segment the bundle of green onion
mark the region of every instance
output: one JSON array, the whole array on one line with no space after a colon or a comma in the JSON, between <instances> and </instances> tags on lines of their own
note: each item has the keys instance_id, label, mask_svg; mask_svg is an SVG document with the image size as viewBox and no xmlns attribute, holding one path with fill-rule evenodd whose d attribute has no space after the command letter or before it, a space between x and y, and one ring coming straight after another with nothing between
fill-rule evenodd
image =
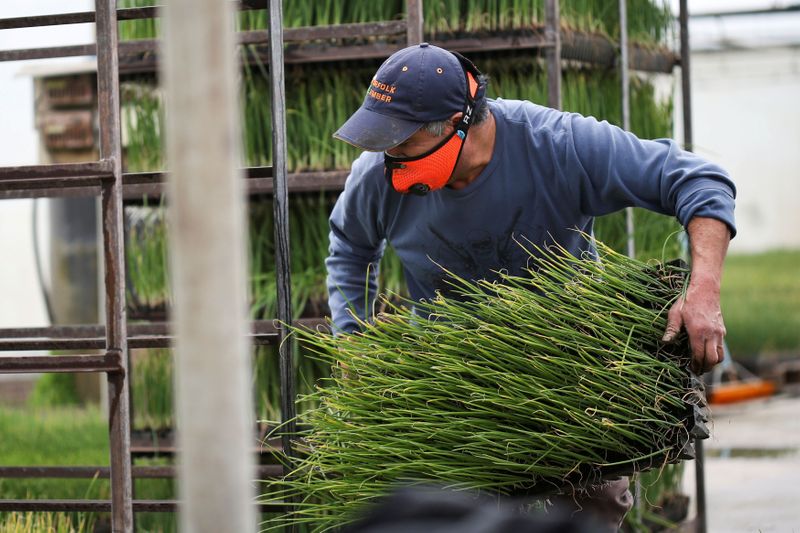
<instances>
[{"instance_id":1,"label":"bundle of green onion","mask_svg":"<svg viewBox=\"0 0 800 533\"><path fill-rule=\"evenodd\" d=\"M499 284L450 278L458 297L438 297L413 309L401 305L371 323L363 323L362 333L335 336L297 329L301 342L338 370L314 394L318 406L300 416L308 428L298 443L301 453L290 476L269 484L268 502L294 501L294 511L268 523L268 527L305 522L320 531L349 522L363 505L388 492L395 483L436 483L457 489L470 489L502 494L538 494L564 487L595 484L602 476L642 470L664 465L690 453L692 437L705 437L705 402L698 381L689 374L687 342L667 346L660 344L670 304L681 294L687 274L683 267L638 262L597 243L599 259L573 257L557 246L545 251L532 246L527 278L502 274Z\"/></svg>"}]
</instances>

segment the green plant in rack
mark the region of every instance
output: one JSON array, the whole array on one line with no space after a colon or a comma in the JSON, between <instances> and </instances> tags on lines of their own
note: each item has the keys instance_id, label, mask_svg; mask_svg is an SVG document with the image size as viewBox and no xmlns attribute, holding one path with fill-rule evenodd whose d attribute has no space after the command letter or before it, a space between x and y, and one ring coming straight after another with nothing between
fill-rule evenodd
<instances>
[{"instance_id":1,"label":"green plant in rack","mask_svg":"<svg viewBox=\"0 0 800 533\"><path fill-rule=\"evenodd\" d=\"M440 37L456 34L522 30L544 25L545 0L423 0L424 31L426 35ZM405 18L406 1L402 0L292 0L283 2L284 27L316 26L396 20ZM595 0L560 0L562 26L566 29L597 33L616 39L619 33L619 13L615 2L599 2ZM651 45L660 45L668 35L671 27L671 13L667 2L648 0L628 0L628 30L632 40ZM152 39L159 31L159 22L152 20L121 22L120 34L123 39ZM264 29L267 25L267 10L250 10L239 13L239 27L243 30ZM140 7L154 5L153 0L121 0L118 7Z\"/></svg>"}]
</instances>

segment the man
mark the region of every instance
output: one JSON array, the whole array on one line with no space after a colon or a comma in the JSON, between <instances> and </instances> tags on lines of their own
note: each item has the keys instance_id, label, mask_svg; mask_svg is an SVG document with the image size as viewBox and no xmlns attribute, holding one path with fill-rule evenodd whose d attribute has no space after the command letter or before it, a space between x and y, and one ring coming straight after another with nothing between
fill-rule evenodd
<instances>
[{"instance_id":1,"label":"man","mask_svg":"<svg viewBox=\"0 0 800 533\"><path fill-rule=\"evenodd\" d=\"M592 251L591 245L576 229L591 235L594 218L633 205L676 216L689 233L692 265L690 283L685 296L671 308L663 341L670 342L684 327L690 339L694 370L703 373L721 361L725 331L719 301L722 266L728 243L735 232L733 213L735 188L725 171L666 140L645 141L607 123L522 101L490 100L484 97L486 80L470 62L455 53L425 43L395 52L376 72L362 105L334 135L366 151L355 162L330 219L330 255L326 261L331 317L339 331L352 331L358 326L352 312L363 318L375 295L377 266L387 241L402 261L411 299L428 298L447 288L440 265L466 279L493 278L492 270L502 269L518 275L526 265L527 255L515 241L525 239L540 245L557 242L576 255ZM594 490L611 524L619 522L631 505L626 479ZM365 281L369 297L365 304Z\"/></svg>"}]
</instances>

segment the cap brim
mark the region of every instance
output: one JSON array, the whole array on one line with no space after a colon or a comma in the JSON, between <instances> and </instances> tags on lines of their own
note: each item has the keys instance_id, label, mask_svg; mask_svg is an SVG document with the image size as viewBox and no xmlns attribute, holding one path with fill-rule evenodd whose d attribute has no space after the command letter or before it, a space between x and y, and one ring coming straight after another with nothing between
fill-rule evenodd
<instances>
[{"instance_id":1,"label":"cap brim","mask_svg":"<svg viewBox=\"0 0 800 533\"><path fill-rule=\"evenodd\" d=\"M368 109L361 107L333 134L334 137L366 151L383 151L402 143L422 127L423 122L410 121L386 116Z\"/></svg>"}]
</instances>

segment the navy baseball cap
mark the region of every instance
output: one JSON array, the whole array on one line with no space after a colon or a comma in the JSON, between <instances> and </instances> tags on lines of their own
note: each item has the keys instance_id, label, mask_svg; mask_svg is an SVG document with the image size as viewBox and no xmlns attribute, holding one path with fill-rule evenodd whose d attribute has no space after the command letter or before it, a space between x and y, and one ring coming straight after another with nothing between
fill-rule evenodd
<instances>
[{"instance_id":1,"label":"navy baseball cap","mask_svg":"<svg viewBox=\"0 0 800 533\"><path fill-rule=\"evenodd\" d=\"M390 56L380 67L371 81L364 100L360 108L334 133L334 137L367 151L383 151L402 143L428 122L441 121L464 109L467 96L467 83L464 69L456 55L442 48L426 43L422 43L401 50Z\"/></svg>"}]
</instances>

